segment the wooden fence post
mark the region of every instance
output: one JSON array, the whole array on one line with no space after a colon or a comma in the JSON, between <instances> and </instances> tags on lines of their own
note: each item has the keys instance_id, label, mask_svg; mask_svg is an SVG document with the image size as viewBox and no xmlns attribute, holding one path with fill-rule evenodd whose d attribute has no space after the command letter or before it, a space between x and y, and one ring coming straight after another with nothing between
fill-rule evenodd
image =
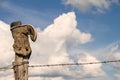
<instances>
[{"instance_id":1,"label":"wooden fence post","mask_svg":"<svg viewBox=\"0 0 120 80\"><path fill-rule=\"evenodd\" d=\"M13 66L14 72L15 80L28 80L28 62L29 64L28 60L30 57L32 51L30 46L29 39L28 40L29 36L28 36L29 34L31 39L34 43L36 40L37 36L36 32L33 27L34 26L28 25L22 25L21 21L15 21L11 23L10 26L11 27L10 30L11 30L14 41L13 47L15 52L15 60L13 63L14 68Z\"/></svg>"},{"instance_id":2,"label":"wooden fence post","mask_svg":"<svg viewBox=\"0 0 120 80\"><path fill-rule=\"evenodd\" d=\"M24 59L23 57L16 55L15 56L15 61L13 63L14 68L13 66L14 73L15 79L16 80L28 80L28 59Z\"/></svg>"}]
</instances>

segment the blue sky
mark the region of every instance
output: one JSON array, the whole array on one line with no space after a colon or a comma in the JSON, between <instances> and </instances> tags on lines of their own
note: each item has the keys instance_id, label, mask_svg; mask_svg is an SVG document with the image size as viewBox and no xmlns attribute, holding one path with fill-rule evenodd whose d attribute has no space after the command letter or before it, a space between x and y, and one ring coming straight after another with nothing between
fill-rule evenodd
<instances>
[{"instance_id":1,"label":"blue sky","mask_svg":"<svg viewBox=\"0 0 120 80\"><path fill-rule=\"evenodd\" d=\"M77 27L83 31L92 33L93 35L94 41L92 44L93 46L93 43L95 47L98 47L104 45L104 46L110 43L120 39L118 36L119 32L119 28L120 22L119 24L120 19L120 15L119 17L120 11L119 12L120 7L118 2L117 4L114 3L110 5L109 9L105 9L103 13L97 12L96 10L92 10L84 12L81 11L76 8L75 8L70 5L64 5L64 4L63 0L57 0L53 1L45 0L36 1L28 0L16 0L18 1L10 0L0 0L2 1L0 9L1 9L0 12L1 17L0 18L2 20L9 24L10 23L13 21L17 20L21 20L24 23L28 23L33 25L42 29L46 28L46 26L52 23L54 18L55 18L61 14L67 12L69 12L74 11L76 14L78 23ZM96 13L93 13L94 12Z\"/></svg>"},{"instance_id":2,"label":"blue sky","mask_svg":"<svg viewBox=\"0 0 120 80\"><path fill-rule=\"evenodd\" d=\"M0 0L0 21L2 21L7 24L9 24L13 21L17 20L21 20L23 24L31 24L37 28L40 28L40 32L41 31L45 32L43 33L38 32L42 35L42 37L42 38L46 39L46 37L44 37L43 34L45 35L50 31L49 25L54 24L54 20L64 13L64 14L69 15L66 13L73 12L74 12L76 17L77 25L75 29L79 30L81 33L82 35L82 32L85 33L88 38L88 41L84 42L87 44L81 44L82 42L71 48L68 45L67 48L71 50L65 51L69 52L69 56L75 60L77 60L78 59L73 57L75 57L82 54L80 53L87 52L82 56L88 56L95 60L94 57L91 56L91 54L95 56L96 58L100 60L104 60L109 57L111 58L109 59L115 59L110 57L113 56L117 59L117 55L120 55L120 36L119 38L120 30L120 1L118 0ZM84 75L83 80L103 80L107 79L112 80L119 80L120 78L120 77L118 77L120 74L120 72L115 72L114 68L109 64L108 66L102 65L103 73L105 73L107 76L103 78L99 78L101 77L87 79L87 77L92 77L85 71L87 75ZM60 78L52 79L51 77L51 80L69 80L69 78L61 77ZM45 45L48 43L49 46L52 43L45 41L39 39L39 41L43 42L44 43L40 45ZM62 41L59 42L54 42L57 43L62 44ZM45 79L41 78L37 80L43 80ZM80 79L76 78L72 80L78 80ZM115 67L116 67L116 64L111 65ZM64 53L64 49L61 48L61 49ZM47 72L44 76L48 75ZM93 37L89 37L89 33L91 36ZM76 54L71 54L71 53L75 53ZM36 54L39 55L43 55L41 54ZM64 75L67 76L68 76L68 74ZM85 69L87 68L83 68L83 70ZM30 60L34 60L34 57L33 59ZM72 46L71 43L70 46ZM43 59L42 59L43 61L45 60ZM78 60L78 61L82 61L80 60ZM59 72L58 75L60 74L61 75ZM74 14L69 14L72 15ZM94 74L89 74L92 75ZM112 73L111 71L112 69Z\"/></svg>"}]
</instances>

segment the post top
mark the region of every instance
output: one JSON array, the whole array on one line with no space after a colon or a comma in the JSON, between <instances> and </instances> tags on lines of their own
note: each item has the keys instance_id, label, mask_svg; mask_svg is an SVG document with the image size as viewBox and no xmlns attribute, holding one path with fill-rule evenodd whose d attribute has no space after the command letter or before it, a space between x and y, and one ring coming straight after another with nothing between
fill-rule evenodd
<instances>
[{"instance_id":1,"label":"post top","mask_svg":"<svg viewBox=\"0 0 120 80\"><path fill-rule=\"evenodd\" d=\"M10 25L11 29L12 27L22 25L22 22L20 21L15 21L11 23Z\"/></svg>"}]
</instances>

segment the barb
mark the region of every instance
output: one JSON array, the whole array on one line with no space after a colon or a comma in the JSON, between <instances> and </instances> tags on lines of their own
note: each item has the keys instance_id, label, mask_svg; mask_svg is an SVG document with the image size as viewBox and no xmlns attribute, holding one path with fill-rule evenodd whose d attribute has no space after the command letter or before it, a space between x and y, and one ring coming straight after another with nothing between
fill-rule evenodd
<instances>
[{"instance_id":1,"label":"barb","mask_svg":"<svg viewBox=\"0 0 120 80\"><path fill-rule=\"evenodd\" d=\"M120 62L120 60L111 60L113 61L108 61L96 62L86 62L76 63L72 63L60 64L49 64L45 65L47 64L43 65L31 65L28 67L45 67L58 66L71 66L84 65L97 64L103 64L116 62Z\"/></svg>"}]
</instances>

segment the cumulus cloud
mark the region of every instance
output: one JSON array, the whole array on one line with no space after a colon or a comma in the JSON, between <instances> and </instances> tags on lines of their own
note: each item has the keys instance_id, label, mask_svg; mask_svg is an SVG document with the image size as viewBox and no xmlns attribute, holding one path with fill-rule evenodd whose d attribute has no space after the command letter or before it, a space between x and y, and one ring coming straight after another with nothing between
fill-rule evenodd
<instances>
[{"instance_id":1,"label":"cumulus cloud","mask_svg":"<svg viewBox=\"0 0 120 80\"><path fill-rule=\"evenodd\" d=\"M80 11L83 12L92 11L90 10L95 11L96 11L101 13L105 11L103 10L108 10L113 3L117 3L120 1L118 0L63 0L63 3L66 5L70 5L74 8L76 8Z\"/></svg>"},{"instance_id":2,"label":"cumulus cloud","mask_svg":"<svg viewBox=\"0 0 120 80\"><path fill-rule=\"evenodd\" d=\"M115 71L116 75L120 75L120 70L119 72L120 67L120 63L119 62L117 63L113 63L112 65ZM114 55L113 56L114 59L119 60L120 60L119 58L120 56L120 52L118 53L117 53Z\"/></svg>"},{"instance_id":3,"label":"cumulus cloud","mask_svg":"<svg viewBox=\"0 0 120 80\"><path fill-rule=\"evenodd\" d=\"M91 76L91 75L95 77L96 76L105 76L105 74L103 70L101 69L102 65L103 64L95 64L91 65L84 65L83 70L85 76ZM78 61L79 63L86 62L88 63L93 61L98 62L100 61L96 59L97 58L87 53L83 53L85 54L81 54L78 59Z\"/></svg>"},{"instance_id":4,"label":"cumulus cloud","mask_svg":"<svg viewBox=\"0 0 120 80\"><path fill-rule=\"evenodd\" d=\"M1 47L0 52L0 67L5 67L3 66L10 65L11 64L14 58L14 54L13 49L11 45L13 44L12 35L11 37L10 29L9 25L5 23L2 21L0 21L0 38L1 36L0 40L1 38L0 43L0 49ZM6 74L4 71L0 71L0 80L6 80L5 76L6 78L6 75L8 79L11 78L12 74L11 76L12 72L12 70L9 70Z\"/></svg>"},{"instance_id":5,"label":"cumulus cloud","mask_svg":"<svg viewBox=\"0 0 120 80\"><path fill-rule=\"evenodd\" d=\"M120 41L115 41L117 42L111 43L105 47L105 46L101 48L101 49L96 51L95 53L96 57L100 59L101 60L106 60L110 61L114 60L112 61L116 60L120 60L120 50L119 45L120 47ZM106 71L108 78L110 76L115 80L119 80L120 70L119 72L120 66L120 62L112 62L114 63L109 63L103 66L102 66L104 70L105 71ZM99 54L96 54L97 53Z\"/></svg>"},{"instance_id":6,"label":"cumulus cloud","mask_svg":"<svg viewBox=\"0 0 120 80\"><path fill-rule=\"evenodd\" d=\"M115 52L117 53L112 54L110 58L116 60L120 60L119 58L120 56L120 52ZM120 64L116 63L113 63L112 65L116 70L119 69L120 69ZM119 72L120 74L120 71L118 71Z\"/></svg>"},{"instance_id":7,"label":"cumulus cloud","mask_svg":"<svg viewBox=\"0 0 120 80\"><path fill-rule=\"evenodd\" d=\"M69 13L65 13L57 17L52 24L42 31L39 29L37 29L37 31L38 37L36 42L34 43L30 41L32 49L33 50L32 53L30 60L30 65L39 64L49 64L68 63L73 63L74 61L70 56L70 55L68 52L68 43L72 43L70 45L72 46L73 43L80 44L84 44L90 41L92 37L90 33L81 32L78 28L77 30L77 25L76 16L74 12L67 12ZM63 80L78 79L86 77L86 75L89 75L89 77L96 76L104 75L104 73L101 68L101 64L97 65L85 66L79 66L80 68L75 67L73 68L69 66L55 67L34 68L29 68L29 79L32 80ZM13 41L11 34L9 25L2 21L0 21L0 37L1 35L0 48L1 46L0 52L2 56L0 56L0 67L7 66L5 65L11 64L14 59L14 52L12 47ZM9 78L13 79L13 74L12 70L10 71L6 71L6 73L2 72L0 72L0 79L4 79L5 80ZM83 61L90 61L90 59L96 61L98 61L94 56L86 54L83 55L84 59L81 57L78 58L78 62ZM93 68L97 69L96 72ZM87 70L87 71L85 70L86 68ZM85 72L84 73L84 74L81 73Z\"/></svg>"},{"instance_id":8,"label":"cumulus cloud","mask_svg":"<svg viewBox=\"0 0 120 80\"><path fill-rule=\"evenodd\" d=\"M9 25L1 21L0 22L0 38L1 36L0 45L0 49L1 47L0 52L1 53L0 56L1 54L0 58L0 62L1 66L3 66L10 63L12 59L14 56L13 57L14 53L11 51L13 50L11 45L12 45L13 42L12 37L10 34L11 34ZM12 54L12 55L11 56L11 54Z\"/></svg>"},{"instance_id":9,"label":"cumulus cloud","mask_svg":"<svg viewBox=\"0 0 120 80\"><path fill-rule=\"evenodd\" d=\"M112 72L115 73L113 75L116 80L119 80L120 79L119 75L120 77L120 70L119 72L120 68L120 62L116 62L118 63L114 63L110 64ZM120 52L115 52L117 53L112 54L110 58L113 60L120 60Z\"/></svg>"},{"instance_id":10,"label":"cumulus cloud","mask_svg":"<svg viewBox=\"0 0 120 80\"><path fill-rule=\"evenodd\" d=\"M111 48L111 52L112 52L116 51L119 47L118 43L117 45L115 45Z\"/></svg>"},{"instance_id":11,"label":"cumulus cloud","mask_svg":"<svg viewBox=\"0 0 120 80\"><path fill-rule=\"evenodd\" d=\"M116 76L115 74L116 80L120 80L120 74L116 74Z\"/></svg>"}]
</instances>

